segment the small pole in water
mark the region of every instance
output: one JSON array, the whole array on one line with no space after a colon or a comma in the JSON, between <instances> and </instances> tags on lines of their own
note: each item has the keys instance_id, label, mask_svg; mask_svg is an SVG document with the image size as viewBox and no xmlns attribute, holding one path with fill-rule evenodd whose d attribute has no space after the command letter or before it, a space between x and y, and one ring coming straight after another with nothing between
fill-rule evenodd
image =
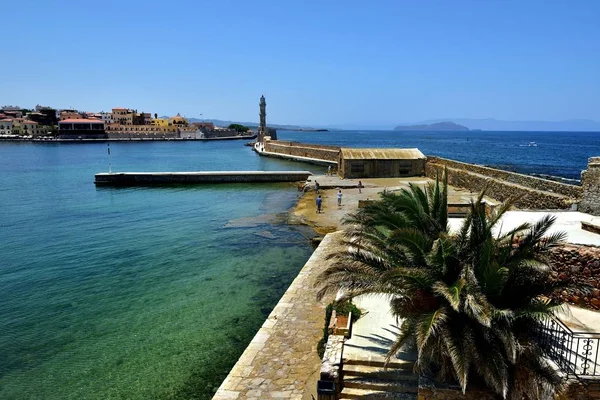
<instances>
[{"instance_id":1,"label":"small pole in water","mask_svg":"<svg viewBox=\"0 0 600 400\"><path fill-rule=\"evenodd\" d=\"M111 168L111 162L110 143L107 143L108 158L109 174L112 173Z\"/></svg>"}]
</instances>

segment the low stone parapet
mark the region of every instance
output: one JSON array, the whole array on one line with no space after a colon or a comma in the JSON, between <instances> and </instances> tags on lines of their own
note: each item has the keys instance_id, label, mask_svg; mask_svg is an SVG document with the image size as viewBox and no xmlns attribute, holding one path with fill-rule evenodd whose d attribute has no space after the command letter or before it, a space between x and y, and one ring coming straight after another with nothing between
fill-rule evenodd
<instances>
[{"instance_id":1,"label":"low stone parapet","mask_svg":"<svg viewBox=\"0 0 600 400\"><path fill-rule=\"evenodd\" d=\"M588 166L586 170L582 172L581 178L583 191L582 199L580 205L580 210L593 215L600 215L600 157L593 157L588 159Z\"/></svg>"},{"instance_id":2,"label":"low stone parapet","mask_svg":"<svg viewBox=\"0 0 600 400\"><path fill-rule=\"evenodd\" d=\"M582 194L582 187L580 186L567 184L523 174L513 172L484 166L475 164L471 164L439 157L428 156L427 163L430 163L447 167L466 171L482 175L536 190L545 191L559 194L573 198L581 198Z\"/></svg>"},{"instance_id":3,"label":"low stone parapet","mask_svg":"<svg viewBox=\"0 0 600 400\"><path fill-rule=\"evenodd\" d=\"M492 198L501 201L505 201L514 196L523 196L515 204L518 208L539 210L556 209L569 209L578 200L558 193L535 189L506 181L501 178L496 178L470 171L471 170L450 167L446 165L428 161L425 166L425 175L430 178L435 179L443 174L444 169L447 171L448 183L453 186L467 189L471 191L477 192L487 187L487 195Z\"/></svg>"}]
</instances>

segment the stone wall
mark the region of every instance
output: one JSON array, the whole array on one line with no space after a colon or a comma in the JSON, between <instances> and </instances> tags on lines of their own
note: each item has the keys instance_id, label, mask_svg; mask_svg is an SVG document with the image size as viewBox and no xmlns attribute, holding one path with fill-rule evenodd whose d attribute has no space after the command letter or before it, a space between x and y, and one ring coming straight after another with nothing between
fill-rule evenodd
<instances>
[{"instance_id":1,"label":"stone wall","mask_svg":"<svg viewBox=\"0 0 600 400\"><path fill-rule=\"evenodd\" d=\"M180 134L176 131L159 131L137 132L113 131L107 131L108 138L113 139L151 139L174 138L178 138Z\"/></svg>"},{"instance_id":2,"label":"stone wall","mask_svg":"<svg viewBox=\"0 0 600 400\"><path fill-rule=\"evenodd\" d=\"M586 308L596 310L600 310L600 247L568 244L569 245L559 246L552 249L548 252L549 263L552 267L552 275L554 279L561 281L569 279L573 279L578 283L588 284L592 286L591 293L587 295L580 295L570 294L563 292L557 294L557 299L566 302Z\"/></svg>"},{"instance_id":3,"label":"stone wall","mask_svg":"<svg viewBox=\"0 0 600 400\"><path fill-rule=\"evenodd\" d=\"M600 399L600 381L586 381L570 380L568 384L566 391L562 394L556 397L557 400L587 400Z\"/></svg>"},{"instance_id":4,"label":"stone wall","mask_svg":"<svg viewBox=\"0 0 600 400\"><path fill-rule=\"evenodd\" d=\"M460 389L438 388L421 388L420 386L418 393L418 400L499 400L502 398L488 391L472 390L468 390L464 395Z\"/></svg>"},{"instance_id":5,"label":"stone wall","mask_svg":"<svg viewBox=\"0 0 600 400\"><path fill-rule=\"evenodd\" d=\"M470 164L438 157L434 157L428 156L427 163L431 162L436 164L467 171L482 175L538 190L551 192L560 194L574 198L581 198L582 194L582 186L571 185L531 176L512 172L483 166L474 164ZM600 157L597 161L600 162ZM600 171L598 177L600 178Z\"/></svg>"},{"instance_id":6,"label":"stone wall","mask_svg":"<svg viewBox=\"0 0 600 400\"><path fill-rule=\"evenodd\" d=\"M474 192L478 192L487 185L487 195L492 198L500 201L504 201L513 196L518 195L524 196L514 204L518 207L525 209L569 209L576 200L562 195L550 192L534 189L505 181L498 178L493 178L477 173L473 173L466 169L453 168L445 164L439 164L428 159L425 165L425 175L430 178L435 179L437 175L441 177L445 166L446 165L448 177L448 183L453 186L467 189Z\"/></svg>"},{"instance_id":7,"label":"stone wall","mask_svg":"<svg viewBox=\"0 0 600 400\"><path fill-rule=\"evenodd\" d=\"M284 141L272 141L265 141L265 151L273 153L290 155L299 157L312 158L322 160L337 162L339 156L340 148L335 146L315 145L307 144L298 142Z\"/></svg>"},{"instance_id":8,"label":"stone wall","mask_svg":"<svg viewBox=\"0 0 600 400\"><path fill-rule=\"evenodd\" d=\"M600 215L600 157L593 157L588 160L588 166L587 170L583 171L581 177L583 191L582 200L580 204L580 209L581 211L595 215Z\"/></svg>"},{"instance_id":9,"label":"stone wall","mask_svg":"<svg viewBox=\"0 0 600 400\"><path fill-rule=\"evenodd\" d=\"M499 400L502 398L488 389L475 386L470 383L464 395L461 388L455 384L448 384L437 382L424 375L420 375L419 379L418 400L491 400Z\"/></svg>"}]
</instances>

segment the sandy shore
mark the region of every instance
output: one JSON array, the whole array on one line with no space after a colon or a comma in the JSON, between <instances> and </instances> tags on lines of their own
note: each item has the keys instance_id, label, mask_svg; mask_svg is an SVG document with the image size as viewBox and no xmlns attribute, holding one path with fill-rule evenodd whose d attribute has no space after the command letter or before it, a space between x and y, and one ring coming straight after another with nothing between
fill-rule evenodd
<instances>
[{"instance_id":1,"label":"sandy shore","mask_svg":"<svg viewBox=\"0 0 600 400\"><path fill-rule=\"evenodd\" d=\"M357 187L359 180L340 179L336 176L322 176L312 176L311 180L307 183L308 189L299 200L292 212L292 217L299 222L310 226L318 233L322 235L342 229L343 220L347 215L356 212L359 200L378 200L381 192L385 190L395 192L407 187L412 183L424 186L433 180L423 177L399 178L388 178L366 179L362 180L363 187L360 194ZM478 194L458 189L453 187L449 187L449 202L468 202ZM321 213L316 212L316 201L315 180L321 185L320 193L323 199ZM337 202L338 187L342 192L342 205L338 207ZM494 202L491 198L487 200Z\"/></svg>"}]
</instances>

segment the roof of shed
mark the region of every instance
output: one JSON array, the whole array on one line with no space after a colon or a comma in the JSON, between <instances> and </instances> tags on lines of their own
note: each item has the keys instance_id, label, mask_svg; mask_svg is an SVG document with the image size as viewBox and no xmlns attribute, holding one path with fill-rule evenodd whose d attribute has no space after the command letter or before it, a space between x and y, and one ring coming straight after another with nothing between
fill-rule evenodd
<instances>
[{"instance_id":1,"label":"roof of shed","mask_svg":"<svg viewBox=\"0 0 600 400\"><path fill-rule=\"evenodd\" d=\"M405 159L426 159L425 155L419 150L416 148L407 149L393 148L341 148L341 155L343 159L363 159L382 160Z\"/></svg>"}]
</instances>

